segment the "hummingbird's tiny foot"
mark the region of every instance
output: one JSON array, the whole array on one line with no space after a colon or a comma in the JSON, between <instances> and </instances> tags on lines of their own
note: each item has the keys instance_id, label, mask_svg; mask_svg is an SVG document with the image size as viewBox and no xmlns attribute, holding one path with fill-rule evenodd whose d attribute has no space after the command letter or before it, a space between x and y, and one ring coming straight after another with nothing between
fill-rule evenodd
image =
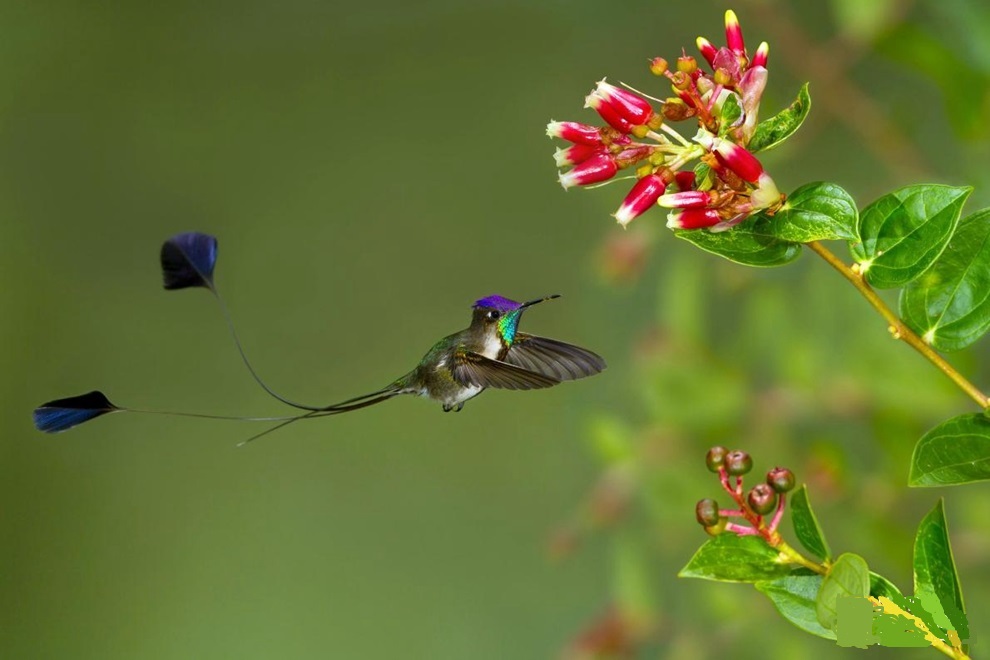
<instances>
[{"instance_id":1,"label":"hummingbird's tiny foot","mask_svg":"<svg viewBox=\"0 0 990 660\"><path fill-rule=\"evenodd\" d=\"M463 401L462 403L458 404L454 410L454 412L459 412L463 409L464 405Z\"/></svg>"}]
</instances>

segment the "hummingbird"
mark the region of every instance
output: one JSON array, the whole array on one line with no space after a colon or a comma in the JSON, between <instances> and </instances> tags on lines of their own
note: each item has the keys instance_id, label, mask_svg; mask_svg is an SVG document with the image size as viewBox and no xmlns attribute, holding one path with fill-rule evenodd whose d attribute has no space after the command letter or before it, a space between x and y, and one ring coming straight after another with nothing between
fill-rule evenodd
<instances>
[{"instance_id":1,"label":"hummingbird","mask_svg":"<svg viewBox=\"0 0 990 660\"><path fill-rule=\"evenodd\" d=\"M460 412L466 402L487 389L525 390L546 388L599 373L607 367L604 359L592 351L564 342L522 332L518 329L522 313L531 306L561 297L555 294L520 303L500 295L491 295L474 301L470 326L435 342L415 368L378 390L329 405L314 406L297 403L275 392L260 377L248 359L213 277L217 256L217 239L207 234L189 232L172 237L162 245L161 261L165 290L200 287L208 289L218 302L240 357L256 382L270 395L282 403L306 412L290 416L272 417L244 417L118 407L98 390L81 395L50 401L36 408L33 415L36 428L47 433L60 432L108 413L135 412L230 420L280 422L238 444L243 445L297 421L345 413L378 404L399 395L412 394L440 403L444 412Z\"/></svg>"}]
</instances>

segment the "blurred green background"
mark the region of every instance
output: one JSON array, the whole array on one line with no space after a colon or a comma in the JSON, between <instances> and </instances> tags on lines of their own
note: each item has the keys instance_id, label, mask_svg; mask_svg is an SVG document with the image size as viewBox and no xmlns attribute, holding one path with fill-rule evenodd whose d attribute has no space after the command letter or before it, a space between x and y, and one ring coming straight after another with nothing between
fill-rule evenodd
<instances>
[{"instance_id":1,"label":"blurred green background","mask_svg":"<svg viewBox=\"0 0 990 660\"><path fill-rule=\"evenodd\" d=\"M645 66L648 56L675 57L701 33L720 44L723 2L397 2L373 3L0 3L0 236L6 255L0 262L0 411L0 656L12 658L578 658L609 631L638 657L844 657L859 653L804 634L778 618L768 601L748 587L678 580L674 575L705 537L693 520L693 502L718 493L701 457L716 441L750 450L759 470L787 464L805 481L834 548L857 553L909 590L911 538L923 513L944 493L973 631L990 640L990 523L982 484L939 492L904 488L911 447L925 429L972 406L922 360L892 340L865 302L810 254L784 270L755 271L729 264L672 239L655 211L622 233L610 218L626 188L561 192L543 129L548 119L596 121L581 99L603 75L666 96ZM978 2L745 2L733 3L751 45L772 43L765 117L788 103L803 80L810 80L815 107L801 134L763 160L784 191L818 178L836 181L865 203L888 189L923 179L978 186L968 210L988 204L987 126L990 13ZM243 450L233 448L253 425L118 415L52 438L33 431L28 412L41 401L100 388L121 405L239 414L279 414L282 410L249 380L208 293L162 291L156 258L162 239L187 229L211 232L221 240L218 280L255 364L274 388L299 401L330 402L378 388L410 368L435 340L466 325L472 300L494 292L520 299L559 292L564 298L526 314L523 329L587 345L607 357L611 368L593 379L538 393L489 392L455 416L411 397L351 415L294 426ZM980 383L990 382L986 350L951 358ZM935 657L931 649L872 652L884 657Z\"/></svg>"}]
</instances>

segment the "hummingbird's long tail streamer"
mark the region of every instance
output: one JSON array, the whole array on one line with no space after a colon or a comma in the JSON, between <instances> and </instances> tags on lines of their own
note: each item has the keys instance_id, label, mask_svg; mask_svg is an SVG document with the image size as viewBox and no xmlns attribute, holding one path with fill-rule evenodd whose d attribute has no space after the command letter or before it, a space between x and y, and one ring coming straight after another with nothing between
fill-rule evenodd
<instances>
[{"instance_id":1,"label":"hummingbird's long tail streamer","mask_svg":"<svg viewBox=\"0 0 990 660\"><path fill-rule=\"evenodd\" d=\"M239 443L237 447L241 447L262 437L297 421L349 412L374 405L406 392L402 386L397 383L379 391L356 397L322 409L309 412L284 421Z\"/></svg>"}]
</instances>

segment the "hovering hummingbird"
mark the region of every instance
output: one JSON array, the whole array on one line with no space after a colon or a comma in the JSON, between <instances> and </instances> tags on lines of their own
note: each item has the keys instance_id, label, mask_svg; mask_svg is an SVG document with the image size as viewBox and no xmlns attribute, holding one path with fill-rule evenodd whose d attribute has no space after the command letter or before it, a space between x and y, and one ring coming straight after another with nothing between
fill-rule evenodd
<instances>
[{"instance_id":1,"label":"hovering hummingbird","mask_svg":"<svg viewBox=\"0 0 990 660\"><path fill-rule=\"evenodd\" d=\"M116 406L100 391L47 402L34 410L34 423L39 430L50 433L60 432L108 413L136 412L231 420L281 422L239 444L243 445L295 421L345 413L380 403L401 394L414 394L440 403L445 412L461 410L466 402L488 388L519 390L546 388L563 382L597 374L606 367L605 361L594 352L560 341L519 332L518 327L523 311L533 305L557 298L556 294L522 303L497 295L488 296L474 302L471 326L437 341L414 369L379 390L330 405L312 406L294 402L273 391L259 376L247 358L230 316L213 280L218 244L216 238L206 234L192 232L177 235L162 244L161 259L165 290L197 287L209 289L218 302L240 356L256 382L269 394L282 403L307 412L293 416L273 417L236 417L172 411L144 410Z\"/></svg>"}]
</instances>

